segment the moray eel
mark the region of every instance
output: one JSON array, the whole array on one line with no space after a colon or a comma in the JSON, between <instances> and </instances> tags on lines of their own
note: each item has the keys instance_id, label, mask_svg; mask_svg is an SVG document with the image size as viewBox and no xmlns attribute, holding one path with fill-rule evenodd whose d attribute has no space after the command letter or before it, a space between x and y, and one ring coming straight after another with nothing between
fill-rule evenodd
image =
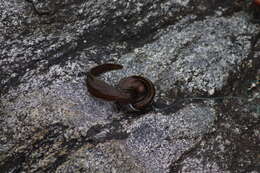
<instances>
[{"instance_id":1,"label":"moray eel","mask_svg":"<svg viewBox=\"0 0 260 173\"><path fill-rule=\"evenodd\" d=\"M132 90L132 94L134 102L131 103L133 108L138 110L142 110L143 109L152 102L155 95L155 88L153 84L149 79L139 76L129 76L131 77L127 77L120 80L119 84L119 88L126 90Z\"/></svg>"},{"instance_id":2,"label":"moray eel","mask_svg":"<svg viewBox=\"0 0 260 173\"><path fill-rule=\"evenodd\" d=\"M118 70L123 68L123 66L118 64L102 64L104 65L99 65L91 69L87 74L87 78L86 83L89 93L95 97L103 99L107 101L114 101L120 104L127 105L133 110L136 111L143 110L148 105L152 102L155 95L155 89L153 83L149 79L139 76L132 76L121 79L119 83L118 87L114 87L103 81L97 78L100 74L114 70Z\"/></svg>"},{"instance_id":3,"label":"moray eel","mask_svg":"<svg viewBox=\"0 0 260 173\"><path fill-rule=\"evenodd\" d=\"M103 99L107 101L118 101L125 104L132 102L130 93L127 93L119 89L114 87L99 79L96 77L103 73L114 70L122 69L124 67L123 66L115 64L102 64L104 65L100 65L93 68L87 73L87 80L86 82L88 90L89 91L91 95L95 96L95 97Z\"/></svg>"}]
</instances>

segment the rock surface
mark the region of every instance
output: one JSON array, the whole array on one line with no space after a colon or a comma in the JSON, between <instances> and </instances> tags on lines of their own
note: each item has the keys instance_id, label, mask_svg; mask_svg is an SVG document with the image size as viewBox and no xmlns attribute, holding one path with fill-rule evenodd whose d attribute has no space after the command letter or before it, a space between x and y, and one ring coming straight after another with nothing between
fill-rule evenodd
<instances>
[{"instance_id":1,"label":"rock surface","mask_svg":"<svg viewBox=\"0 0 260 173\"><path fill-rule=\"evenodd\" d=\"M259 151L260 135L260 42L259 24L253 22L250 2L215 0L167 0L163 1L155 0L104 1L100 0L79 1L73 0L60 1L22 0L0 1L0 171L7 172L142 172L156 173L169 172L260 172L260 155ZM109 62L123 64L125 69L105 74L104 79L114 84L124 77L132 75L142 75L154 82L157 92L152 110L143 114L127 113L116 108L114 104L93 98L88 92L85 84L86 72L95 65Z\"/></svg>"}]
</instances>

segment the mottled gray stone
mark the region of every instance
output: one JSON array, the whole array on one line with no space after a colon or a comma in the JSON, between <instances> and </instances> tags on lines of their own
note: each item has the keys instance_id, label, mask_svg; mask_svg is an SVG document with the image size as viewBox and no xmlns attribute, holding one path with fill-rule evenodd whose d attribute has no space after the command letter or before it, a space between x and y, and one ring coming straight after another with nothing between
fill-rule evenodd
<instances>
[{"instance_id":1,"label":"mottled gray stone","mask_svg":"<svg viewBox=\"0 0 260 173\"><path fill-rule=\"evenodd\" d=\"M217 172L224 173L220 167L214 162L208 162L205 164L203 164L203 160L198 158L187 158L183 163L184 165L181 170L184 173L188 173L192 172L196 173L205 172ZM225 171L225 173L229 173L229 171Z\"/></svg>"},{"instance_id":2,"label":"mottled gray stone","mask_svg":"<svg viewBox=\"0 0 260 173\"><path fill-rule=\"evenodd\" d=\"M21 137L22 139L30 130L33 130L23 126L26 124L30 125L32 129L33 128L42 128L52 124L58 123L62 123L64 125L75 128L79 130L83 133L86 133L88 129L92 126L96 124L104 124L109 122L108 119L115 113L112 109L111 104L102 101L98 101L90 96L89 98L89 93L86 92L86 86L82 85L82 83L58 83L49 87L33 91L25 95L21 95L11 102L3 99L2 101L2 105L4 108L4 112L1 118L8 123L2 125L7 129L10 129L8 133L13 133L13 139L17 140ZM25 130L21 129L25 128Z\"/></svg>"},{"instance_id":3,"label":"mottled gray stone","mask_svg":"<svg viewBox=\"0 0 260 173\"><path fill-rule=\"evenodd\" d=\"M239 1L173 0L141 0L115 1L91 0L87 1L67 0L46 1L40 0L11 0L0 2L0 170L4 172L162 172L188 172L192 170L199 172L240 172L250 168L251 173L256 170L259 157L256 151L259 141L259 112L248 107L256 104L259 94L258 83L245 92L250 91L251 100L225 100L220 104L213 101L206 101L198 103L193 100L185 100L193 103L179 103L177 98L168 93L176 88L180 90L180 95L191 96L222 94L244 94L244 90L237 92L234 86L237 81L238 89L243 90L241 78L246 77L258 79L259 74L255 74L254 70L259 69L259 51L254 48L257 44L259 26L250 22L250 18ZM115 109L114 104L94 98L89 94L85 85L86 71L98 64L107 62L124 64L124 69L106 74L102 78L115 85L121 78L131 75L142 75L154 81L157 92L155 103L172 103L174 99L178 101L165 109L159 108L141 115L126 114ZM228 85L232 90L225 89Z\"/></svg>"},{"instance_id":4,"label":"mottled gray stone","mask_svg":"<svg viewBox=\"0 0 260 173\"><path fill-rule=\"evenodd\" d=\"M134 173L139 172L137 173L148 172L144 170L143 170L132 157L125 152L125 150L121 144L117 142L113 141L112 141L108 143L100 144L96 147L90 146L85 146L83 147L71 156L70 160L65 164L59 167L56 172L61 172L59 173L67 172L76 171L78 170L74 168L80 168L79 172L80 171L98 173L98 172L107 173L125 172Z\"/></svg>"},{"instance_id":5,"label":"mottled gray stone","mask_svg":"<svg viewBox=\"0 0 260 173\"><path fill-rule=\"evenodd\" d=\"M212 109L211 111L208 107L197 105L190 105L176 113L171 115L154 114L141 118L132 125L128 131L130 132L130 135L126 142L126 145L131 154L133 154L146 168L150 172L169 172L169 168L171 163L179 159L179 158L184 152L189 150L193 147L200 141L202 136L206 133L210 131L214 121L216 115Z\"/></svg>"},{"instance_id":6,"label":"mottled gray stone","mask_svg":"<svg viewBox=\"0 0 260 173\"><path fill-rule=\"evenodd\" d=\"M157 35L158 39L152 43L136 49L132 52L121 57L120 62L126 65L126 68L133 73L143 74L159 84L160 90L165 92L175 85L178 82L182 82L184 88L190 92L197 90L205 91L211 95L215 93L216 90L221 90L226 85L230 73L239 70L239 66L248 56L251 51L251 41L252 37L257 30L256 26L250 24L244 13L238 13L230 17L218 17L220 16L206 17L205 20L192 22L197 16L189 16L178 22L178 24L171 26ZM134 66L136 68L130 68Z\"/></svg>"}]
</instances>

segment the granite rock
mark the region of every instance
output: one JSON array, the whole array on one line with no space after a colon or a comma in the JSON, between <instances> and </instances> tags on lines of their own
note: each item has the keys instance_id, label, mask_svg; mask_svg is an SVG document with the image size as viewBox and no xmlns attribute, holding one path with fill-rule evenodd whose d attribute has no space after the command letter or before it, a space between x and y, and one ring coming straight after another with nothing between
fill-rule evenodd
<instances>
[{"instance_id":1,"label":"granite rock","mask_svg":"<svg viewBox=\"0 0 260 173\"><path fill-rule=\"evenodd\" d=\"M98 0L83 1L69 0L64 1L20 0L0 1L0 169L4 172L152 172L255 172L259 171L259 104L260 55L259 42L259 24L253 23L249 8L250 2L215 0L164 0L149 0L106 1ZM89 93L85 84L86 72L96 65L108 62L122 64L124 69L105 74L101 77L115 86L121 78L132 75L141 75L150 79L155 85L157 93L150 112L141 113L127 113L117 108L114 103L94 98Z\"/></svg>"}]
</instances>

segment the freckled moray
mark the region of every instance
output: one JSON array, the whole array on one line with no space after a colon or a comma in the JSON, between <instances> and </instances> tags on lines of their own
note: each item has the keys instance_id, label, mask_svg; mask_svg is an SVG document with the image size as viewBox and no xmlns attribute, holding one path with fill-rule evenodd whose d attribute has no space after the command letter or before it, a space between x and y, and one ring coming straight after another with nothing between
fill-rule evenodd
<instances>
[{"instance_id":1,"label":"freckled moray","mask_svg":"<svg viewBox=\"0 0 260 173\"><path fill-rule=\"evenodd\" d=\"M131 108L132 111L137 111L144 110L147 106L151 104L155 95L155 88L153 84L149 79L139 76L132 76L121 79L117 87L114 87L99 79L97 77L103 73L114 70L122 69L124 66L117 64L104 64L95 67L91 69L87 74L87 78L86 82L88 90L90 94L98 98L103 99L107 101L114 101L120 104L127 105Z\"/></svg>"}]
</instances>

